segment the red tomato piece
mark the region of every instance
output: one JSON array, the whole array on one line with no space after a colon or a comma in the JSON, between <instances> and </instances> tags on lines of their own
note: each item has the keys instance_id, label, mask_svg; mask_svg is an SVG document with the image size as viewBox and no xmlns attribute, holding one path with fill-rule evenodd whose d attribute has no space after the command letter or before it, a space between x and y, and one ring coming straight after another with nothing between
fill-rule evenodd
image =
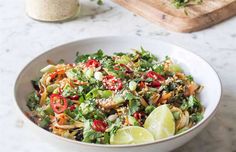
<instances>
[{"instance_id":1,"label":"red tomato piece","mask_svg":"<svg viewBox=\"0 0 236 152\"><path fill-rule=\"evenodd\" d=\"M158 81L154 81L150 83L149 86L154 87L160 87L161 85L162 84Z\"/></svg>"},{"instance_id":2,"label":"red tomato piece","mask_svg":"<svg viewBox=\"0 0 236 152\"><path fill-rule=\"evenodd\" d=\"M139 87L142 88L140 89L145 88L145 82L141 81L139 84Z\"/></svg>"},{"instance_id":3,"label":"red tomato piece","mask_svg":"<svg viewBox=\"0 0 236 152\"><path fill-rule=\"evenodd\" d=\"M92 125L92 129L93 129L98 132L105 132L106 129L108 125L104 122L100 120L94 120Z\"/></svg>"},{"instance_id":4,"label":"red tomato piece","mask_svg":"<svg viewBox=\"0 0 236 152\"><path fill-rule=\"evenodd\" d=\"M138 120L142 119L145 115L143 112L135 112L133 115L136 120Z\"/></svg>"},{"instance_id":5,"label":"red tomato piece","mask_svg":"<svg viewBox=\"0 0 236 152\"><path fill-rule=\"evenodd\" d=\"M67 97L72 100L78 100L79 98L79 96L78 95L75 95Z\"/></svg>"},{"instance_id":6,"label":"red tomato piece","mask_svg":"<svg viewBox=\"0 0 236 152\"><path fill-rule=\"evenodd\" d=\"M103 84L107 89L112 90L121 90L123 86L122 83L122 81L120 79L116 78L115 77L111 75L108 75L104 77L103 80Z\"/></svg>"},{"instance_id":7,"label":"red tomato piece","mask_svg":"<svg viewBox=\"0 0 236 152\"><path fill-rule=\"evenodd\" d=\"M68 108L72 111L74 111L76 109L75 105L73 105Z\"/></svg>"},{"instance_id":8,"label":"red tomato piece","mask_svg":"<svg viewBox=\"0 0 236 152\"><path fill-rule=\"evenodd\" d=\"M68 105L66 100L67 99L62 96L58 94L52 94L50 97L50 105L54 112L58 114L62 113L63 112L67 109L67 105Z\"/></svg>"},{"instance_id":9,"label":"red tomato piece","mask_svg":"<svg viewBox=\"0 0 236 152\"><path fill-rule=\"evenodd\" d=\"M102 64L98 63L100 62L94 59L89 59L86 63L86 67L91 67L92 66L97 68L98 67Z\"/></svg>"},{"instance_id":10,"label":"red tomato piece","mask_svg":"<svg viewBox=\"0 0 236 152\"><path fill-rule=\"evenodd\" d=\"M145 75L149 78L151 78L155 80L159 80L164 81L165 79L163 76L153 71L150 71Z\"/></svg>"}]
</instances>

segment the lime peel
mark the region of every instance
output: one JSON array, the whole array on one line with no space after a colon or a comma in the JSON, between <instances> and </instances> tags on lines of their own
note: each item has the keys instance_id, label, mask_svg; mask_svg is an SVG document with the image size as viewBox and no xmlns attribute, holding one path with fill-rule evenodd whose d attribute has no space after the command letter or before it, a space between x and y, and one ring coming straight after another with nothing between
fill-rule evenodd
<instances>
[{"instance_id":1,"label":"lime peel","mask_svg":"<svg viewBox=\"0 0 236 152\"><path fill-rule=\"evenodd\" d=\"M166 104L158 107L150 113L150 114L147 118L144 124L144 128L145 128L154 136L155 140L166 138L174 135L175 133L175 123L173 115L167 105Z\"/></svg>"},{"instance_id":2,"label":"lime peel","mask_svg":"<svg viewBox=\"0 0 236 152\"><path fill-rule=\"evenodd\" d=\"M154 141L154 137L153 136L149 131L142 127L136 126L129 126L122 128L118 130L117 130L116 134L111 136L110 140L110 144L120 145L127 144L137 144L150 142Z\"/></svg>"}]
</instances>

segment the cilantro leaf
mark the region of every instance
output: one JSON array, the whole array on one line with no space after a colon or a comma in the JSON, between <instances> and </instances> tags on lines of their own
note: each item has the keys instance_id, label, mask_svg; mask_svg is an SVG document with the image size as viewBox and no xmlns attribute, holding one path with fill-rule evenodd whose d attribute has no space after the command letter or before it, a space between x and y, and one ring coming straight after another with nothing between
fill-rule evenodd
<instances>
[{"instance_id":1,"label":"cilantro leaf","mask_svg":"<svg viewBox=\"0 0 236 152\"><path fill-rule=\"evenodd\" d=\"M32 111L36 109L39 105L39 99L40 101L39 97L38 97L36 92L35 91L33 92L28 96L27 101L27 107Z\"/></svg>"},{"instance_id":2,"label":"cilantro leaf","mask_svg":"<svg viewBox=\"0 0 236 152\"><path fill-rule=\"evenodd\" d=\"M190 115L190 119L194 122L196 123L202 120L203 118L203 114L201 113L192 113L194 114Z\"/></svg>"}]
</instances>

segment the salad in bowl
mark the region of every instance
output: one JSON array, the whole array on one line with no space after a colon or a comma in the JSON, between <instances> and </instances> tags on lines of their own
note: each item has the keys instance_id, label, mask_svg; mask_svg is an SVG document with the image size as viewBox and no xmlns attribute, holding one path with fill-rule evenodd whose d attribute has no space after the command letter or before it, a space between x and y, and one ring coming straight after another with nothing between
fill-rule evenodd
<instances>
[{"instance_id":1,"label":"salad in bowl","mask_svg":"<svg viewBox=\"0 0 236 152\"><path fill-rule=\"evenodd\" d=\"M57 63L48 60L48 65L40 70L42 76L31 81L34 89L28 96L27 105L30 111L26 113L28 117L39 126L57 135L74 140L90 143L119 145L128 144L135 144L146 143L176 135L189 129L203 119L204 107L198 97L198 95L203 87L195 82L193 77L184 73L181 67L177 64L173 62L171 58L167 56L164 60L158 60L158 58L146 50L142 48L139 50L133 50L133 53L115 53L111 55L104 54L103 50L99 50L95 53L82 55L76 53L76 59L74 63L65 63L62 59Z\"/></svg>"}]
</instances>

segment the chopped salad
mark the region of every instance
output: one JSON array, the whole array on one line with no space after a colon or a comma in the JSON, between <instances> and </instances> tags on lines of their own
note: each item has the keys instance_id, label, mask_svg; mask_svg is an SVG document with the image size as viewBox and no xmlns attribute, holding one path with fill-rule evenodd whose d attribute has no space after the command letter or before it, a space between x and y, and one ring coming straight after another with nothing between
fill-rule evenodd
<instances>
[{"instance_id":1,"label":"chopped salad","mask_svg":"<svg viewBox=\"0 0 236 152\"><path fill-rule=\"evenodd\" d=\"M115 53L112 55L105 55L102 49L93 54L89 54L81 55L77 52L75 63L68 64L61 60L56 64L49 61L49 64L41 70L42 76L36 80L32 80L32 84L34 89L29 95L27 99L27 105L30 111L26 115L39 126L57 135L65 137L70 139L89 143L106 144L134 144L154 141L178 134L190 128L203 119L204 108L197 96L203 86L196 83L191 75L186 75L178 64L175 64L168 55L162 62L158 58L142 48L140 51L135 49L133 53ZM126 138L127 134L130 136ZM133 138L132 141L129 137Z\"/></svg>"}]
</instances>

